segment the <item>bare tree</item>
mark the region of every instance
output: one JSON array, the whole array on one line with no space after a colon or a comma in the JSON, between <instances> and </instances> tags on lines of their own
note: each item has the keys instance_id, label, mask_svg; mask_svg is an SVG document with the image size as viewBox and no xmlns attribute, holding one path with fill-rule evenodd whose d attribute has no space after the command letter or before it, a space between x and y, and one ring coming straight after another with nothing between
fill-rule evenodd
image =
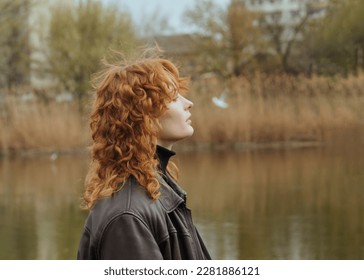
<instances>
[{"instance_id":1,"label":"bare tree","mask_svg":"<svg viewBox=\"0 0 364 280\"><path fill-rule=\"evenodd\" d=\"M244 1L240 0L231 0L227 8L225 9L218 6L211 1L207 0L197 1L195 7L186 11L185 15L188 22L197 28L196 43L196 48L205 71L211 71L219 74L223 76L237 76L242 74L245 69L253 66L255 57L262 45L259 28L254 24L257 18L256 14L249 11L245 8Z\"/></svg>"},{"instance_id":2,"label":"bare tree","mask_svg":"<svg viewBox=\"0 0 364 280\"><path fill-rule=\"evenodd\" d=\"M308 25L310 18L311 9L310 8L310 2L302 1L298 10L291 11L291 21L286 21L282 20L282 13L278 11L270 14L261 14L260 23L266 39L269 43L274 54L278 56L282 70L287 73L293 73L298 70L290 64L290 60L295 44L304 39L303 34L305 29Z\"/></svg>"}]
</instances>

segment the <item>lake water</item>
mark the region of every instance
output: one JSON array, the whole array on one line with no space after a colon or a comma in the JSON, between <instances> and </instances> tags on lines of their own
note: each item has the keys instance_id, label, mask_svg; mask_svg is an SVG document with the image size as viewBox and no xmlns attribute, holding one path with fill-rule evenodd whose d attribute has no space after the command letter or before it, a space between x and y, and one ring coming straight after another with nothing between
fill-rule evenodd
<instances>
[{"instance_id":1,"label":"lake water","mask_svg":"<svg viewBox=\"0 0 364 280\"><path fill-rule=\"evenodd\" d=\"M200 231L213 258L218 259L364 259L364 151L359 145L351 145L349 140L349 145L342 145L339 150L335 147L276 150L255 150L235 152L217 152L179 153L174 161L179 165L181 174L180 183L188 192L188 205L192 209L195 222ZM0 259L75 259L80 235L86 213L78 209L88 158L84 155L63 155L52 162L48 156L7 158L0 159Z\"/></svg>"}]
</instances>

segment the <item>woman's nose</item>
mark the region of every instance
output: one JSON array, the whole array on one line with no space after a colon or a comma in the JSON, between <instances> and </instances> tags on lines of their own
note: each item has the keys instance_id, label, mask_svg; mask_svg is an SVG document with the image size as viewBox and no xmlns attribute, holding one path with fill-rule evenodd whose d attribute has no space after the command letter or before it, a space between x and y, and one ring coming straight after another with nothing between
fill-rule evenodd
<instances>
[{"instance_id":1,"label":"woman's nose","mask_svg":"<svg viewBox=\"0 0 364 280\"><path fill-rule=\"evenodd\" d=\"M185 97L185 102L186 106L185 104L186 109L190 109L194 106L193 102L186 98Z\"/></svg>"}]
</instances>

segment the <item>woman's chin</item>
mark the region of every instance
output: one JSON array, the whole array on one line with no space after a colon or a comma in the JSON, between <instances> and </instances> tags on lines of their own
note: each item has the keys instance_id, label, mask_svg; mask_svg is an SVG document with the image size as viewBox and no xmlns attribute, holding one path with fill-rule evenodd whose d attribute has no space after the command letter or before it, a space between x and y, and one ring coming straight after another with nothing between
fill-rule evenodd
<instances>
[{"instance_id":1,"label":"woman's chin","mask_svg":"<svg viewBox=\"0 0 364 280\"><path fill-rule=\"evenodd\" d=\"M185 133L182 134L184 135L181 135L180 140L185 139L190 137L194 134L194 130L192 126L191 126L187 129L186 129Z\"/></svg>"}]
</instances>

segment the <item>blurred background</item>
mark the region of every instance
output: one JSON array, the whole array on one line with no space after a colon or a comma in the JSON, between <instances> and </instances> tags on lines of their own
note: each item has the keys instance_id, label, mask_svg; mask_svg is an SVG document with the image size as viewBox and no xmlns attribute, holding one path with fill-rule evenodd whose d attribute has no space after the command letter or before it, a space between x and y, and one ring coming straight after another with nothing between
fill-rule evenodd
<instances>
[{"instance_id":1,"label":"blurred background","mask_svg":"<svg viewBox=\"0 0 364 280\"><path fill-rule=\"evenodd\" d=\"M0 0L0 259L75 259L86 213L79 208L89 159L87 147L90 143L88 123L88 103L91 95L90 78L99 69L101 59L113 59L113 51L119 51L128 56L136 55L143 47L157 45L165 51L163 55L179 65L182 73L191 77L189 97L195 104L192 112L195 135L175 146L177 153L175 160L181 172L180 184L188 193L188 203L193 212L195 221L214 259L364 259L364 148L364 30L362 26L364 2L360 0L192 0L185 1L106 0Z\"/></svg>"}]
</instances>

